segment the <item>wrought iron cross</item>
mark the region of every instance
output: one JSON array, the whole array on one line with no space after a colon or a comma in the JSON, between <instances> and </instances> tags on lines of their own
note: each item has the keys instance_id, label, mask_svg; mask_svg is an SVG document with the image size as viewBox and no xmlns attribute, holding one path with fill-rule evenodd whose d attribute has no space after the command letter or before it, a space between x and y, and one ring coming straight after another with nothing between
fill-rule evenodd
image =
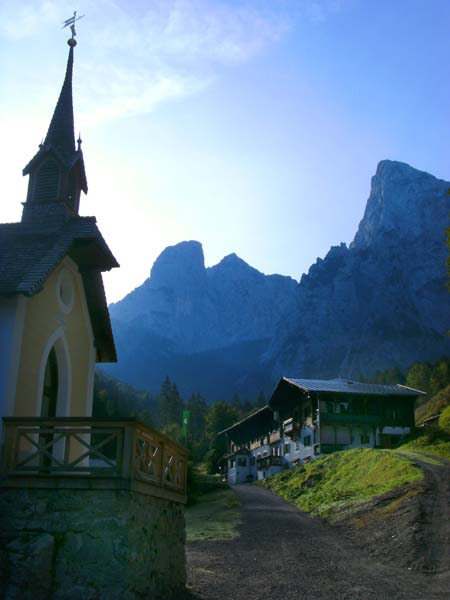
<instances>
[{"instance_id":1,"label":"wrought iron cross","mask_svg":"<svg viewBox=\"0 0 450 600\"><path fill-rule=\"evenodd\" d=\"M70 27L72 34L72 39L74 39L76 35L75 24L75 22L79 20L85 16L86 15L82 15L78 17L77 18L77 13L75 10L73 16L63 22L63 28L70 26Z\"/></svg>"}]
</instances>

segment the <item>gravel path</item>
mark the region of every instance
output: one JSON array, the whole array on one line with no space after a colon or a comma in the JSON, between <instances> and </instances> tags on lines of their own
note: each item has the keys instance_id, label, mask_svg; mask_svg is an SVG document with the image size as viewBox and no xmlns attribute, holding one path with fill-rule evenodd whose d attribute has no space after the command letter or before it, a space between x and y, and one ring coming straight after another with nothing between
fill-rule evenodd
<instances>
[{"instance_id":1,"label":"gravel path","mask_svg":"<svg viewBox=\"0 0 450 600\"><path fill-rule=\"evenodd\" d=\"M439 576L432 581L431 589L438 587L444 578L447 582L448 596L450 600L450 462L435 456L426 455L434 461L440 463L440 466L421 460L419 456L413 456L399 452L395 452L399 455L418 465L425 473L427 488L425 493L421 497L421 512L422 516L421 531L422 538L421 553L425 567Z\"/></svg>"},{"instance_id":2,"label":"gravel path","mask_svg":"<svg viewBox=\"0 0 450 600\"><path fill-rule=\"evenodd\" d=\"M197 542L187 546L188 572L188 582L193 598L200 600L272 600L448 600L450 596L449 590L435 584L435 577L377 563L340 531L305 514L264 488L250 485L241 485L234 488L242 501L242 523L239 538L231 541L213 542Z\"/></svg>"}]
</instances>

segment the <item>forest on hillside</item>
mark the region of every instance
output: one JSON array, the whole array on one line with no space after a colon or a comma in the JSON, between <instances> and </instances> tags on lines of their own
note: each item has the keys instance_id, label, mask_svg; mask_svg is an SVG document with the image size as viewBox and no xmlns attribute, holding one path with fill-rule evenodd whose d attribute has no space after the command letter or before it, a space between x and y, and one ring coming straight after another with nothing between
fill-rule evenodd
<instances>
[{"instance_id":1,"label":"forest on hillside","mask_svg":"<svg viewBox=\"0 0 450 600\"><path fill-rule=\"evenodd\" d=\"M220 401L211 405L198 393L192 394L187 400L183 399L176 384L166 377L162 384L158 394L153 395L146 391L137 390L131 386L98 371L95 376L93 417L135 417L144 423L165 433L188 448L193 464L206 463L211 471L226 450L224 437L217 437L218 433L244 417L257 408L266 404L266 398L261 391L254 400L243 400L235 393L229 402ZM183 415L188 412L186 427L183 427Z\"/></svg>"}]
</instances>

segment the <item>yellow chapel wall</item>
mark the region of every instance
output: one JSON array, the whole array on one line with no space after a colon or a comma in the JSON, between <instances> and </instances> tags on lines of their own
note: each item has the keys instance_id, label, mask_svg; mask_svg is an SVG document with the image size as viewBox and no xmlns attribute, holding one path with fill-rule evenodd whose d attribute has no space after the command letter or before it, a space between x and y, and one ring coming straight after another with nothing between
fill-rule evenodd
<instances>
[{"instance_id":1,"label":"yellow chapel wall","mask_svg":"<svg viewBox=\"0 0 450 600\"><path fill-rule=\"evenodd\" d=\"M13 414L20 417L40 416L43 379L43 372L50 349L54 344L57 351L59 382L57 416L91 416L95 355L94 342L82 279L76 264L66 256L48 278L43 289L37 294L27 300ZM73 303L69 313L58 299L58 290L63 270L73 284Z\"/></svg>"}]
</instances>

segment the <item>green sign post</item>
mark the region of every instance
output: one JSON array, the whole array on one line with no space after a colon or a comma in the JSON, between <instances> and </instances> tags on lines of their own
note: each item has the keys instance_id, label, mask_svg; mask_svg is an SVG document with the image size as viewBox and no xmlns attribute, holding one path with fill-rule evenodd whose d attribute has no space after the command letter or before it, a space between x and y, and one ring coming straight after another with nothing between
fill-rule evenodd
<instances>
[{"instance_id":1,"label":"green sign post","mask_svg":"<svg viewBox=\"0 0 450 600\"><path fill-rule=\"evenodd\" d=\"M187 438L188 424L190 415L190 411L186 410L183 411L182 426L182 430L184 435L185 443L185 447L187 444Z\"/></svg>"}]
</instances>

